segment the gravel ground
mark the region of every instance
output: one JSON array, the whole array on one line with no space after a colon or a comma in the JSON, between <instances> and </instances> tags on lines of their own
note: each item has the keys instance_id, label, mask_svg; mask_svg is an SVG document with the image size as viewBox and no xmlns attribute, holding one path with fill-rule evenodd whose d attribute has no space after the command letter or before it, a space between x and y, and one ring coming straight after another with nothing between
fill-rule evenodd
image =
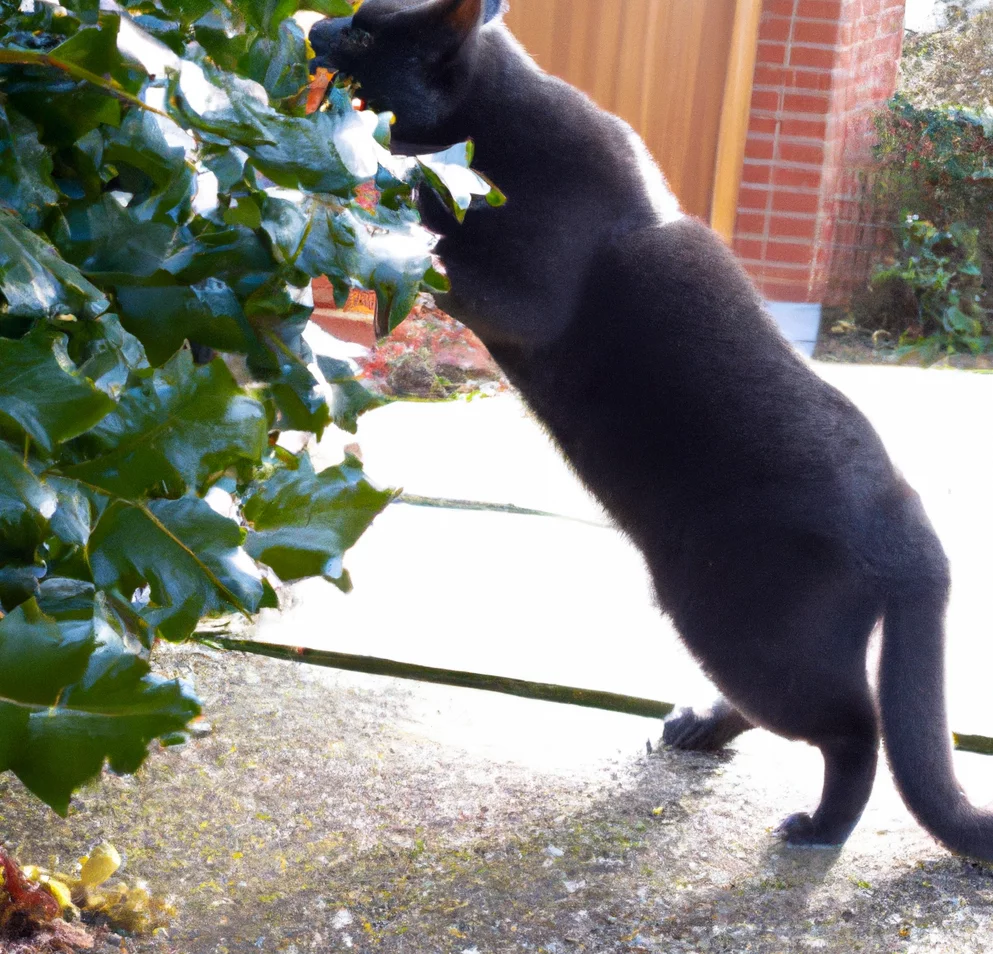
<instances>
[{"instance_id":1,"label":"gravel ground","mask_svg":"<svg viewBox=\"0 0 993 954\"><path fill-rule=\"evenodd\" d=\"M564 727L598 736L608 722L623 740L654 728L647 720L572 710L544 719L541 703L323 671L257 658L232 657L181 647L164 653L164 663L198 681L210 716L211 733L177 750L157 751L136 779L108 777L80 794L66 822L37 805L10 778L0 779L0 837L26 860L64 864L96 840L109 839L126 855L126 877L145 877L156 892L176 895L182 913L171 930L159 938L108 940L105 950L140 952L371 951L396 952L747 951L986 952L993 943L993 880L990 869L954 858L932 842L904 812L884 771L862 824L843 851L786 850L768 831L784 813L815 800L819 759L810 751L758 733L742 739L736 752L715 756L598 747L584 757L550 758L553 770L490 755L503 726L533 715L538 744L552 749ZM990 771L982 756L959 756L963 778Z\"/></svg>"}]
</instances>

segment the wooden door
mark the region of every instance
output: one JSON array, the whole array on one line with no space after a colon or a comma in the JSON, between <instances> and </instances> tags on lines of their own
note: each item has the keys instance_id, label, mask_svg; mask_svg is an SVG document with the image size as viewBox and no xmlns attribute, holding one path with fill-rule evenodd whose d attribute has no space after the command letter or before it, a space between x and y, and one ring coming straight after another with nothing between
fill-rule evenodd
<instances>
[{"instance_id":1,"label":"wooden door","mask_svg":"<svg viewBox=\"0 0 993 954\"><path fill-rule=\"evenodd\" d=\"M628 121L643 137L685 210L709 221L730 237L745 140L760 5L760 0L511 0L506 23L542 67L586 91L597 103Z\"/></svg>"}]
</instances>

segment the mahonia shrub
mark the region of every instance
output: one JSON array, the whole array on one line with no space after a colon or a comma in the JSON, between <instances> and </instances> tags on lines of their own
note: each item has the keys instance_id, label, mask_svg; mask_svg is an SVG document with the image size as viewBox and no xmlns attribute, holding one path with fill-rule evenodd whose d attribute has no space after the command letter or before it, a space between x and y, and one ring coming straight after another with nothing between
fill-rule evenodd
<instances>
[{"instance_id":1,"label":"mahonia shrub","mask_svg":"<svg viewBox=\"0 0 993 954\"><path fill-rule=\"evenodd\" d=\"M186 640L206 616L237 613L247 617L279 601L274 583L319 575L347 589L343 555L391 498L367 480L356 458L316 473L306 453L290 454L274 438L283 428L320 435L332 420L347 430L374 400L341 363L323 362L330 384L320 386L301 334L311 312L310 279L326 274L341 300L353 286L375 289L384 330L403 319L421 289L445 290L445 279L432 266L430 237L420 229L412 202L414 187L433 187L459 218L475 194L499 203L499 193L466 169L471 149L464 143L435 156L401 160L388 156L390 116L353 109L353 90L332 82L313 103L305 35L292 17L300 6L328 16L351 12L345 0L244 0L124 0L110 11L93 0L0 0L0 771L13 771L30 790L64 815L73 790L108 764L116 772L136 771L152 740L178 741L200 706L190 685L155 675L151 655L158 639ZM200 355L222 355L195 363L190 342Z\"/></svg>"}]
</instances>

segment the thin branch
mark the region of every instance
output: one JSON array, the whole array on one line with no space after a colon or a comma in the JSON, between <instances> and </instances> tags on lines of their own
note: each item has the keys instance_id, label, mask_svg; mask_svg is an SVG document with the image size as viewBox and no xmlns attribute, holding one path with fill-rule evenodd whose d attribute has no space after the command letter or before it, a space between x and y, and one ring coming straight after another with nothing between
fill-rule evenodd
<instances>
[{"instance_id":1,"label":"thin branch","mask_svg":"<svg viewBox=\"0 0 993 954\"><path fill-rule=\"evenodd\" d=\"M472 511L508 513L518 515L548 517L575 522L602 529L612 529L613 525L604 521L598 521L541 510L523 507L511 503L504 504L456 498L424 496L415 494L401 493L390 502L425 507Z\"/></svg>"},{"instance_id":2,"label":"thin branch","mask_svg":"<svg viewBox=\"0 0 993 954\"><path fill-rule=\"evenodd\" d=\"M381 658L232 638L201 631L193 636L193 640L208 646L318 666L466 688L478 689L545 701L575 705L653 718L664 718L674 710L674 705L667 702L597 690L584 689L499 676L425 666ZM953 732L954 749L985 755L993 755L993 737Z\"/></svg>"},{"instance_id":3,"label":"thin branch","mask_svg":"<svg viewBox=\"0 0 993 954\"><path fill-rule=\"evenodd\" d=\"M993 738L981 735L971 734L964 734L953 732L953 741L955 750L965 751L985 755L993 755Z\"/></svg>"},{"instance_id":4,"label":"thin branch","mask_svg":"<svg viewBox=\"0 0 993 954\"><path fill-rule=\"evenodd\" d=\"M64 61L43 52L14 49L0 49L0 64L13 64L29 66L45 66L57 69L76 79L88 82L110 95L123 101L173 121L169 114L150 105L126 90L113 80L104 78L78 65Z\"/></svg>"},{"instance_id":5,"label":"thin branch","mask_svg":"<svg viewBox=\"0 0 993 954\"><path fill-rule=\"evenodd\" d=\"M670 703L603 691L564 686L492 675L432 667L369 656L357 655L219 636L207 633L197 634L192 639L207 645L215 645L224 649L319 666L514 695L520 697L601 709L654 718L665 718L675 707Z\"/></svg>"}]
</instances>

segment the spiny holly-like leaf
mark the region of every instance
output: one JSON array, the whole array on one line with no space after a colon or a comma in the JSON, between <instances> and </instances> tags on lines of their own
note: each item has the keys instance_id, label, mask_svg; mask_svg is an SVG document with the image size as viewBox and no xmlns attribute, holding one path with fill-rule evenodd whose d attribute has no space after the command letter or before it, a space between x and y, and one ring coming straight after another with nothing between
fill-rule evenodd
<instances>
[{"instance_id":1,"label":"spiny holly-like leaf","mask_svg":"<svg viewBox=\"0 0 993 954\"><path fill-rule=\"evenodd\" d=\"M208 65L184 61L180 71L174 74L170 86L170 105L178 121L195 129L209 140L222 144L236 142L247 153L255 167L279 185L313 191L347 194L363 177L375 174L375 168L350 169L334 147L341 123L324 111L307 116L287 116L270 107L265 87L237 75L223 73Z\"/></svg>"},{"instance_id":2,"label":"spiny holly-like leaf","mask_svg":"<svg viewBox=\"0 0 993 954\"><path fill-rule=\"evenodd\" d=\"M182 730L201 710L190 688L181 682L150 675L148 663L127 646L92 593L85 607L71 601L63 613L57 600L48 602L44 614L34 599L23 604L0 620L0 771L12 770L33 793L64 817L73 790L99 773L106 761L117 772L135 772L147 754L147 745L154 739Z\"/></svg>"},{"instance_id":3,"label":"spiny holly-like leaf","mask_svg":"<svg viewBox=\"0 0 993 954\"><path fill-rule=\"evenodd\" d=\"M330 389L329 403L331 408L332 420L336 426L350 433L357 433L357 418L365 412L383 404L384 400L364 386L357 378L348 362L323 355L317 355L316 362Z\"/></svg>"},{"instance_id":4,"label":"spiny holly-like leaf","mask_svg":"<svg viewBox=\"0 0 993 954\"><path fill-rule=\"evenodd\" d=\"M97 23L78 31L51 51L52 58L58 61L77 65L98 76L110 75L133 93L142 86L142 78L129 72L127 64L118 47L118 37L120 26L120 16L110 12L105 12L100 15Z\"/></svg>"},{"instance_id":5,"label":"spiny holly-like leaf","mask_svg":"<svg viewBox=\"0 0 993 954\"><path fill-rule=\"evenodd\" d=\"M129 596L149 587L148 603L137 598L136 609L153 630L168 640L187 639L203 616L236 610L249 614L256 611L263 597L263 587L258 572L241 547L244 531L233 521L216 513L199 497L186 497L176 500L155 500L146 505L134 506L121 502L112 503L104 512L89 538L88 551L95 585Z\"/></svg>"},{"instance_id":6,"label":"spiny holly-like leaf","mask_svg":"<svg viewBox=\"0 0 993 954\"><path fill-rule=\"evenodd\" d=\"M93 317L107 309L109 303L102 292L87 280L77 268L63 260L50 244L31 231L14 216L0 209L0 318L5 314L33 319L68 314Z\"/></svg>"},{"instance_id":7,"label":"spiny holly-like leaf","mask_svg":"<svg viewBox=\"0 0 993 954\"><path fill-rule=\"evenodd\" d=\"M121 54L117 44L120 21L118 13L106 11L92 18L60 43L45 50L53 62L62 64L62 68L34 69L31 78L6 84L10 104L40 126L42 140L47 146L66 147L102 124L118 125L121 117L121 103L116 94L130 95L136 93L147 79L144 70Z\"/></svg>"},{"instance_id":8,"label":"spiny holly-like leaf","mask_svg":"<svg viewBox=\"0 0 993 954\"><path fill-rule=\"evenodd\" d=\"M350 207L344 207L332 197L306 194L287 198L269 196L264 205L262 227L270 234L276 258L312 276L325 275L349 285L376 290L378 311L391 330L409 314L431 264L432 239L412 222L399 215L390 215L384 210L373 218Z\"/></svg>"},{"instance_id":9,"label":"spiny holly-like leaf","mask_svg":"<svg viewBox=\"0 0 993 954\"><path fill-rule=\"evenodd\" d=\"M16 211L25 225L32 229L39 229L49 209L57 203L59 195L51 178L53 161L48 151L40 144L36 126L14 110L7 110L0 100L0 205L5 205Z\"/></svg>"},{"instance_id":10,"label":"spiny holly-like leaf","mask_svg":"<svg viewBox=\"0 0 993 954\"><path fill-rule=\"evenodd\" d=\"M133 372L147 368L149 364L144 350L139 340L122 328L117 315L105 314L92 321L78 323L66 327L70 335L69 347L70 355L77 364L79 374L91 380L96 387L111 396L119 394Z\"/></svg>"},{"instance_id":11,"label":"spiny holly-like leaf","mask_svg":"<svg viewBox=\"0 0 993 954\"><path fill-rule=\"evenodd\" d=\"M86 431L107 414L115 404L110 398L87 381L63 366L70 363L64 352L64 335L51 336L44 327L37 332L18 340L0 337L0 431L12 436L25 435L46 453L51 454L57 445Z\"/></svg>"},{"instance_id":12,"label":"spiny holly-like leaf","mask_svg":"<svg viewBox=\"0 0 993 954\"><path fill-rule=\"evenodd\" d=\"M195 169L182 145L168 139L165 130L170 124L160 116L143 110L130 110L118 128L105 127L98 169L114 169L122 186L127 186L132 193L128 213L140 222L147 220L176 226L189 220L197 187Z\"/></svg>"},{"instance_id":13,"label":"spiny holly-like leaf","mask_svg":"<svg viewBox=\"0 0 993 954\"><path fill-rule=\"evenodd\" d=\"M297 95L310 79L307 64L306 41L302 30L296 22L290 19L279 23L274 38L260 36L256 38L241 61L243 73L263 85L273 100Z\"/></svg>"},{"instance_id":14,"label":"spiny holly-like leaf","mask_svg":"<svg viewBox=\"0 0 993 954\"><path fill-rule=\"evenodd\" d=\"M42 541L49 520L55 512L57 504L55 492L41 481L24 463L23 456L19 454L4 441L0 441L0 564L4 563L4 558L16 554L26 558L33 558L34 551Z\"/></svg>"},{"instance_id":15,"label":"spiny holly-like leaf","mask_svg":"<svg viewBox=\"0 0 993 954\"><path fill-rule=\"evenodd\" d=\"M298 4L298 8L320 13L327 17L337 17L348 16L360 5L353 0L304 0Z\"/></svg>"},{"instance_id":16,"label":"spiny holly-like leaf","mask_svg":"<svg viewBox=\"0 0 993 954\"><path fill-rule=\"evenodd\" d=\"M474 196L482 196L490 206L501 206L506 200L504 195L491 183L482 176L469 168L472 155L471 143L456 144L441 152L417 157L417 161L424 176L459 221L463 220Z\"/></svg>"},{"instance_id":17,"label":"spiny holly-like leaf","mask_svg":"<svg viewBox=\"0 0 993 954\"><path fill-rule=\"evenodd\" d=\"M313 309L307 280L326 273L341 301L356 285L377 290L381 315L391 326L405 316L419 287L445 285L430 267L430 239L417 227L412 190L448 181L448 201L464 206L466 170L388 158L389 117L353 110L346 86L325 87L316 113L304 115L308 47L292 16L302 5L332 16L352 12L346 0L122 0L110 11L94 0L63 0L63 5L0 0L0 641L0 772L10 768L59 811L65 811L71 790L109 763L117 771L135 770L149 739L180 729L197 707L186 689L150 677L146 664L157 636L185 639L205 615L274 606L276 595L243 545L248 532L202 499L212 486L231 492L230 513L252 514L252 549L288 579L318 573L348 587L341 556L390 497L366 482L355 459L316 475L308 460L266 451L269 426L300 428L319 435L331 416L348 429L372 400L346 367L326 362L332 399L318 387L301 333ZM222 363L194 369L186 341L241 356L254 383L239 389ZM132 41L119 21L127 16L169 45L172 55Z\"/></svg>"},{"instance_id":18,"label":"spiny holly-like leaf","mask_svg":"<svg viewBox=\"0 0 993 954\"><path fill-rule=\"evenodd\" d=\"M45 485L56 493L56 509L50 520L51 529L57 539L70 546L86 546L95 517L91 494L86 493L77 481L49 475Z\"/></svg>"},{"instance_id":19,"label":"spiny holly-like leaf","mask_svg":"<svg viewBox=\"0 0 993 954\"><path fill-rule=\"evenodd\" d=\"M125 327L143 342L149 359L154 364L160 364L170 357L188 340L223 351L244 353L252 349L257 340L235 293L228 285L216 278L208 278L196 284L159 287L152 289L139 286L118 288L117 297Z\"/></svg>"},{"instance_id":20,"label":"spiny holly-like leaf","mask_svg":"<svg viewBox=\"0 0 993 954\"><path fill-rule=\"evenodd\" d=\"M299 9L312 10L328 16L345 16L350 15L355 5L344 0L245 0L240 6L247 20L254 26L265 33L271 33L286 18L291 16Z\"/></svg>"},{"instance_id":21,"label":"spiny holly-like leaf","mask_svg":"<svg viewBox=\"0 0 993 954\"><path fill-rule=\"evenodd\" d=\"M241 390L220 358L205 366L195 366L188 350L178 352L168 363L124 391L115 409L72 445L71 452L78 462L61 468L63 474L120 497L136 501L145 496L177 496L204 488L204 482L212 475L239 461L258 462L267 444L267 422L264 407Z\"/></svg>"},{"instance_id":22,"label":"spiny holly-like leaf","mask_svg":"<svg viewBox=\"0 0 993 954\"><path fill-rule=\"evenodd\" d=\"M293 580L309 576L323 576L343 589L350 589L350 580L342 564L343 555L388 503L393 493L376 488L365 476L357 459L349 456L342 464L316 474L308 456L299 457L296 469L281 470L258 487L245 502L243 513L251 528L245 546L250 555L269 566L282 580Z\"/></svg>"},{"instance_id":23,"label":"spiny holly-like leaf","mask_svg":"<svg viewBox=\"0 0 993 954\"><path fill-rule=\"evenodd\" d=\"M165 271L167 261L174 252L192 240L192 236L171 222L143 220L132 209L123 207L115 197L105 193L97 202L76 202L66 209L64 228L57 238L59 248L65 258L100 283L156 285L171 281L168 274L156 278L156 272Z\"/></svg>"},{"instance_id":24,"label":"spiny holly-like leaf","mask_svg":"<svg viewBox=\"0 0 993 954\"><path fill-rule=\"evenodd\" d=\"M28 601L0 620L0 697L30 706L46 707L55 705L66 686L81 679L95 645L93 633L66 632L51 618L43 614L35 601ZM0 732L0 746L4 736Z\"/></svg>"},{"instance_id":25,"label":"spiny holly-like leaf","mask_svg":"<svg viewBox=\"0 0 993 954\"><path fill-rule=\"evenodd\" d=\"M286 347L278 349L279 370L267 383L267 389L279 413L277 424L281 429L310 431L320 438L331 419L331 412L320 389L319 383L304 361Z\"/></svg>"}]
</instances>

